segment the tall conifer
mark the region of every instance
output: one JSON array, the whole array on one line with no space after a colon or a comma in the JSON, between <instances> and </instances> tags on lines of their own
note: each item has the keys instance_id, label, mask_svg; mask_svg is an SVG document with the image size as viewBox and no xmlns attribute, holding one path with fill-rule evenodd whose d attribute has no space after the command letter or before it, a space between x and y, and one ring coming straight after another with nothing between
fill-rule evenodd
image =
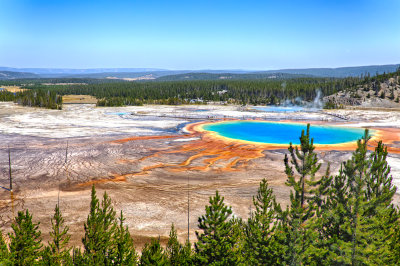
<instances>
[{"instance_id":1,"label":"tall conifer","mask_svg":"<svg viewBox=\"0 0 400 266\"><path fill-rule=\"evenodd\" d=\"M116 245L116 250L114 256L115 258L114 263L118 265L137 265L137 254L134 247L133 240L129 232L128 227L124 225L125 218L123 216L122 210L120 213L120 217L118 218L119 224L117 228L115 237Z\"/></svg>"},{"instance_id":2,"label":"tall conifer","mask_svg":"<svg viewBox=\"0 0 400 266\"><path fill-rule=\"evenodd\" d=\"M5 266L8 263L12 264L11 263L9 260L10 256L10 252L9 251L8 246L5 241L3 235L1 231L0 232L0 266L3 262Z\"/></svg>"},{"instance_id":3,"label":"tall conifer","mask_svg":"<svg viewBox=\"0 0 400 266\"><path fill-rule=\"evenodd\" d=\"M51 264L55 265L59 265L63 264L70 259L69 256L70 248L67 247L68 243L69 243L70 235L68 235L69 227L64 225L64 219L57 203L54 211L54 215L51 220L52 230L50 233L52 239L49 243L50 250L51 254Z\"/></svg>"},{"instance_id":4,"label":"tall conifer","mask_svg":"<svg viewBox=\"0 0 400 266\"><path fill-rule=\"evenodd\" d=\"M169 238L166 248L166 253L168 256L170 266L171 265L188 265L190 264L191 254L191 250L190 243L185 243L185 245L183 245L178 241L176 229L172 223Z\"/></svg>"},{"instance_id":5,"label":"tall conifer","mask_svg":"<svg viewBox=\"0 0 400 266\"><path fill-rule=\"evenodd\" d=\"M310 136L310 126L308 123L306 133L303 129L300 139L300 147L293 148L292 142L289 146L290 160L286 154L284 161L285 167L285 172L287 176L287 180L286 185L292 188L290 195L290 208L284 212L281 212L282 229L286 232L286 249L285 262L291 265L298 265L302 263L304 255L312 240L311 230L307 230L306 224L308 219L314 215L316 202L315 195L318 191L318 187L319 183L315 181L315 175L322 165L318 163L318 159L314 149L313 140Z\"/></svg>"},{"instance_id":6,"label":"tall conifer","mask_svg":"<svg viewBox=\"0 0 400 266\"><path fill-rule=\"evenodd\" d=\"M272 189L268 187L267 181L264 178L260 183L257 194L253 199L253 204L255 208L254 212L250 214L250 218L245 226L245 248L247 255L247 261L252 264L259 265L269 265L282 263L282 259L284 248L283 246L279 245L278 234L276 234L277 222L277 211L278 205L276 202Z\"/></svg>"},{"instance_id":7,"label":"tall conifer","mask_svg":"<svg viewBox=\"0 0 400 266\"><path fill-rule=\"evenodd\" d=\"M16 265L32 265L40 256L42 246L41 239L41 233L39 229L39 223L33 223L32 216L27 209L25 212L19 211L17 216L14 222L11 226L14 232L10 233L9 232L10 244L11 261Z\"/></svg>"},{"instance_id":8,"label":"tall conifer","mask_svg":"<svg viewBox=\"0 0 400 266\"><path fill-rule=\"evenodd\" d=\"M231 207L226 206L224 203L224 198L219 195L218 191L216 191L216 195L209 200L210 205L205 207L206 209L206 214L198 218L199 225L197 226L202 230L202 234L196 231L196 235L198 240L195 244L196 256L196 263L202 265L221 265L236 264L238 259L234 246L237 240L236 234L233 234L232 225L229 221L229 219L232 213Z\"/></svg>"},{"instance_id":9,"label":"tall conifer","mask_svg":"<svg viewBox=\"0 0 400 266\"><path fill-rule=\"evenodd\" d=\"M151 243L146 243L142 251L142 254L140 260L140 265L146 266L149 265L158 265L160 266L169 265L168 258L163 248L161 247L159 238L155 239L151 239Z\"/></svg>"},{"instance_id":10,"label":"tall conifer","mask_svg":"<svg viewBox=\"0 0 400 266\"><path fill-rule=\"evenodd\" d=\"M105 191L101 205L97 198L94 185L93 184L91 195L90 212L84 225L85 236L82 240L84 247L84 254L92 259L93 263L108 264L114 259L115 247L115 236L117 225L115 216L116 214L111 204L111 200Z\"/></svg>"},{"instance_id":11,"label":"tall conifer","mask_svg":"<svg viewBox=\"0 0 400 266\"><path fill-rule=\"evenodd\" d=\"M392 204L393 196L396 190L392 183L392 179L390 175L390 168L386 162L387 150L380 141L375 149L368 157L368 142L370 138L366 130L363 138L357 142L357 148L350 159L342 164L338 174L333 178L330 191L327 195L322 215L316 221L320 226L320 232L325 240L326 262L357 265L371 263L380 265L393 263L391 244L395 238L394 226L399 218L398 213Z\"/></svg>"}]
</instances>

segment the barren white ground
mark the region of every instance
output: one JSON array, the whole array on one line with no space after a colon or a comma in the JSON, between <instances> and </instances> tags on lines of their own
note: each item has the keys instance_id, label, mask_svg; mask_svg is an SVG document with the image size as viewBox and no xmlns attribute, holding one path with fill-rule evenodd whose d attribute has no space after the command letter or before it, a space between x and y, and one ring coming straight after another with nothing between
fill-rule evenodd
<instances>
[{"instance_id":1,"label":"barren white ground","mask_svg":"<svg viewBox=\"0 0 400 266\"><path fill-rule=\"evenodd\" d=\"M0 135L14 134L53 138L84 137L101 135L130 134L134 136L167 134L168 132L175 133L181 129L177 126L196 120L201 120L215 118L228 118L249 119L256 118L270 120L315 120L339 123L344 121L329 114L336 114L349 119L346 126L357 127L389 127L400 128L400 112L396 111L356 110L350 110L344 109L331 111L280 113L255 111L250 108L246 108L229 105L199 105L177 106L153 105L125 107L107 107L97 108L92 104L76 104L64 105L63 110L52 110L24 107L8 102L0 102ZM393 175L396 185L400 186L400 159L396 156L389 156L388 160L391 166Z\"/></svg>"},{"instance_id":2,"label":"barren white ground","mask_svg":"<svg viewBox=\"0 0 400 266\"><path fill-rule=\"evenodd\" d=\"M52 177L63 175L63 147L65 138L70 138L71 166L71 175L81 176L79 180L83 182L95 178L107 177L112 173L122 173L139 171L145 165L137 164L119 164L117 159L138 159L153 150L186 143L197 138L182 138L153 140L145 142L133 142L118 146L109 144L108 140L129 136L168 135L179 134L185 124L198 121L223 118L281 120L324 121L334 124L344 124L354 127L385 127L400 128L400 112L387 111L344 110L286 113L270 113L255 111L247 107L215 105L162 106L116 107L97 108L93 105L83 104L64 105L63 110L51 110L24 107L9 103L0 103L0 173L1 185L7 185L8 158L6 152L7 146L16 143L15 161L20 162L15 165L17 187L28 181L30 189L16 191L16 194L24 205L18 205L16 209L25 207L34 208L36 218L41 221L43 235L48 235L47 230L49 219L57 199L57 185ZM171 173L157 170L147 176L132 177L125 183L109 183L106 188L100 188L99 192L107 190L115 201L117 209L122 209L127 218L127 224L136 238L161 235L166 237L172 221L177 226L181 239L185 238L186 218L186 173ZM289 190L285 187L282 161L283 151L271 151L262 159L258 159L245 171L222 174L216 172L190 173L193 188L191 219L191 233L193 241L197 217L203 213L208 197L218 189L226 196L227 203L232 205L235 212L243 216L248 215L248 208L261 178L267 177L279 201L285 203ZM89 200L89 187L82 190L63 190L60 195L63 200L64 212L73 230L73 244L79 244ZM400 155L391 153L388 159L395 185L400 187ZM349 158L350 152L326 152L324 160L338 162ZM170 155L162 161L183 161L183 155ZM3 191L0 195L0 204L9 204L9 195ZM10 219L4 216L0 222L8 231ZM343 121L334 115L349 118ZM273 179L281 172L279 180ZM159 163L155 160L147 163Z\"/></svg>"}]
</instances>

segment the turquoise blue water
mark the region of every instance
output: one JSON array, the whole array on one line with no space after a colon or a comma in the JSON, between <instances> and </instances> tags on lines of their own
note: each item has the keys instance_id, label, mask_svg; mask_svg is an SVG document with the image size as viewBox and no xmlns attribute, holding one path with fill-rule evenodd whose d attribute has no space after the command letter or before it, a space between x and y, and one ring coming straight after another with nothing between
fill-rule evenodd
<instances>
[{"instance_id":1,"label":"turquoise blue water","mask_svg":"<svg viewBox=\"0 0 400 266\"><path fill-rule=\"evenodd\" d=\"M105 114L110 115L120 115L118 116L124 115L128 115L132 113L129 112L108 112Z\"/></svg>"},{"instance_id":2,"label":"turquoise blue water","mask_svg":"<svg viewBox=\"0 0 400 266\"><path fill-rule=\"evenodd\" d=\"M291 142L294 144L300 144L299 140L302 130L306 130L306 124L288 123L260 122L254 121L234 121L232 122L227 122L203 125L203 128L208 131L213 131L224 137L241 140L263 143L284 144L288 144ZM355 141L361 138L364 134L364 129L360 128L350 128L331 126L311 125L310 130L310 135L314 140L314 144L335 144Z\"/></svg>"},{"instance_id":3,"label":"turquoise blue water","mask_svg":"<svg viewBox=\"0 0 400 266\"><path fill-rule=\"evenodd\" d=\"M304 107L296 106L280 107L282 106L266 106L264 107L254 107L252 108L259 111L270 112L285 112L289 113L293 112L308 111Z\"/></svg>"}]
</instances>

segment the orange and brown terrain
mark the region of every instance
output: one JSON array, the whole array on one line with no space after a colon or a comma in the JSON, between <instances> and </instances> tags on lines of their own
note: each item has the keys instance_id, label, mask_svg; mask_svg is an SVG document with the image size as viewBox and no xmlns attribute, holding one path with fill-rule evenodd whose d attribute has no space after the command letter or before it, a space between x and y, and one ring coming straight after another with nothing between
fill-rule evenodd
<instances>
[{"instance_id":1,"label":"orange and brown terrain","mask_svg":"<svg viewBox=\"0 0 400 266\"><path fill-rule=\"evenodd\" d=\"M272 147L227 141L213 137L196 129L197 123L227 118L270 119L290 120L332 124L345 123L324 112L285 114L272 114L244 111L234 106L153 106L114 108L96 108L92 105L68 105L62 110L46 110L22 107L9 103L3 103L0 110L0 148L1 186L8 187L8 147L10 147L14 185L13 196L5 189L0 189L0 229L9 232L12 218L16 211L28 208L34 214L34 220L41 222L40 228L46 241L49 237L50 218L59 198L61 209L72 234L72 244L79 245L83 234L83 224L89 211L90 188L94 184L100 196L105 190L112 197L116 211L122 210L137 246L141 247L150 237L161 236L165 241L172 223L177 227L181 241L187 237L188 188L189 189L190 239L195 240L194 232L197 228L197 217L203 214L209 197L218 189L225 198L227 204L231 205L236 216L247 218L250 210L252 196L256 193L260 180L266 178L276 194L278 201L285 206L288 202L289 190L285 185L286 178L284 173L283 160L287 147ZM399 127L391 120L400 118L400 114L396 112L343 110L333 111L350 118L344 122L352 126L361 126L383 130L391 150L388 161L391 165L395 184L400 185ZM317 151L323 166L321 174L329 161L333 173L337 171L340 162L350 158L352 146L346 148L322 149ZM400 201L397 193L395 201Z\"/></svg>"}]
</instances>

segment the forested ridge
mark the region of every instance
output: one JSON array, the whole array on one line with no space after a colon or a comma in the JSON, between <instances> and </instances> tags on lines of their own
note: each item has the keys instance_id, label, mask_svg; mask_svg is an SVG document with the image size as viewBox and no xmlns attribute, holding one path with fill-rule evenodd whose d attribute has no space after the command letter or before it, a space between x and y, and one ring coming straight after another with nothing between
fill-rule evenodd
<instances>
[{"instance_id":1,"label":"forested ridge","mask_svg":"<svg viewBox=\"0 0 400 266\"><path fill-rule=\"evenodd\" d=\"M363 103L374 102L376 106L381 102L383 102L380 107L399 107L395 103L400 103L400 67L397 71L390 73L385 73L381 75L374 76L366 75L358 85L342 90L327 97L325 97L325 108L337 108L346 105L362 105Z\"/></svg>"},{"instance_id":2,"label":"forested ridge","mask_svg":"<svg viewBox=\"0 0 400 266\"><path fill-rule=\"evenodd\" d=\"M300 79L278 80L241 80L219 81L185 81L145 82L118 82L83 84L55 85L45 85L34 83L22 86L29 90L42 90L56 93L58 95L66 95L70 94L83 95L91 95L97 98L99 106L115 106L149 104L179 104L213 102L240 104L278 104L282 101L300 99L310 101L315 98L318 90L325 95L329 95L345 87L353 86L359 82L359 78L336 79L326 78L298 78ZM0 93L0 100L9 100L5 96ZM23 94L15 95L15 99L22 97Z\"/></svg>"},{"instance_id":3,"label":"forested ridge","mask_svg":"<svg viewBox=\"0 0 400 266\"><path fill-rule=\"evenodd\" d=\"M30 106L36 106L54 108L53 105L46 105L40 100L35 99L36 95L43 95L43 91L49 94L48 102L55 101L58 96L73 94L78 95L90 95L96 97L98 101L97 106L117 106L151 104L168 104L172 105L183 104L213 102L237 104L266 105L278 105L284 102L293 102L297 100L308 101L314 100L319 90L324 96L345 90L354 90L360 86L368 84L373 84L399 74L400 70L396 72L374 76L367 75L359 77L337 78L295 78L279 80L204 80L182 81L169 81L159 82L155 81L139 82L95 82L90 79L81 79L66 79L63 85L57 85L56 81L61 83L63 79L52 80L54 84L46 84L42 81L19 81L20 83L13 81L12 85L19 85L28 90L13 96L4 92L0 92L0 101L7 101L11 100L24 104L28 102ZM66 82L74 80L71 84ZM39 92L33 94L29 91ZM61 103L55 107L60 108ZM21 98L26 99L21 102Z\"/></svg>"},{"instance_id":4,"label":"forested ridge","mask_svg":"<svg viewBox=\"0 0 400 266\"><path fill-rule=\"evenodd\" d=\"M398 207L391 204L397 188L393 185L389 166L386 161L387 149L380 141L373 152L368 152L369 137L367 129L363 138L357 142L357 147L350 159L342 163L338 174L331 175L329 164L321 174L321 166L307 125L307 131L302 131L299 146L290 145L284 159L285 171L287 178L286 185L291 189L289 206L282 206L276 202L275 195L265 179L261 181L257 194L253 198L253 208L247 220L234 216L232 208L224 203L224 199L217 190L215 196L211 197L203 215L198 218L198 229L194 245L179 243L173 223L171 228L169 240L165 248L160 245L160 240L155 238L144 246L140 256L135 249L134 242L126 225L122 211L117 215L106 192L100 201L93 185L89 213L83 227L82 248L68 246L69 236L68 217L64 218L58 204L51 219L51 240L47 243L42 243L39 224L35 222L28 210L19 212L12 225L12 231L8 235L8 242L0 233L0 264L5 265L398 265L400 258L400 215Z\"/></svg>"},{"instance_id":5,"label":"forested ridge","mask_svg":"<svg viewBox=\"0 0 400 266\"><path fill-rule=\"evenodd\" d=\"M41 89L35 89L33 90L26 90L14 93L7 91L0 91L0 101L13 101L24 106L36 107L40 107L50 109L57 109L62 110L62 96L53 91Z\"/></svg>"}]
</instances>

